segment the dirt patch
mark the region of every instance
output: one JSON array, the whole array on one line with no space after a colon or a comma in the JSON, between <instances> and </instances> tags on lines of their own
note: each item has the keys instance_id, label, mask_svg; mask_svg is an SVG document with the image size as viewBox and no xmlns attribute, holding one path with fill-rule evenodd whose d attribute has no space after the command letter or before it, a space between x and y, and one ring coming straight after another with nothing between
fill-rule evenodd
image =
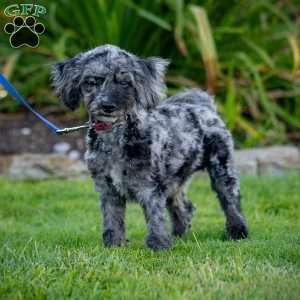
<instances>
[{"instance_id":1,"label":"dirt patch","mask_svg":"<svg viewBox=\"0 0 300 300\"><path fill-rule=\"evenodd\" d=\"M53 153L53 146L58 143L65 142L71 145L71 149L78 150L82 155L85 150L85 138L86 130L70 133L68 135L58 136L53 133L40 121L30 113L22 112L23 113L9 114L0 113L0 154L5 155L25 153ZM47 118L57 126L62 128L80 125L84 122L69 115L53 113L50 114L44 113Z\"/></svg>"}]
</instances>

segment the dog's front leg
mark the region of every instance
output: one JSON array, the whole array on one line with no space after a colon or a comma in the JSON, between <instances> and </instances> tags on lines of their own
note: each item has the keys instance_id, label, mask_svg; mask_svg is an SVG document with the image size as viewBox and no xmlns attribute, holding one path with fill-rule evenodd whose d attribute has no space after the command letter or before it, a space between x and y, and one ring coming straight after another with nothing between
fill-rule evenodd
<instances>
[{"instance_id":1,"label":"dog's front leg","mask_svg":"<svg viewBox=\"0 0 300 300\"><path fill-rule=\"evenodd\" d=\"M107 190L101 194L101 208L103 216L103 242L106 247L115 246L121 246L126 244L125 231L125 215L126 201L119 196L115 194L111 191Z\"/></svg>"},{"instance_id":2,"label":"dog's front leg","mask_svg":"<svg viewBox=\"0 0 300 300\"><path fill-rule=\"evenodd\" d=\"M169 248L171 245L171 239L170 234L166 231L165 224L166 199L164 195L158 192L154 191L144 191L141 196L140 199L143 208L146 221L147 225L148 232L146 240L146 245L150 248L155 251L163 250Z\"/></svg>"}]
</instances>

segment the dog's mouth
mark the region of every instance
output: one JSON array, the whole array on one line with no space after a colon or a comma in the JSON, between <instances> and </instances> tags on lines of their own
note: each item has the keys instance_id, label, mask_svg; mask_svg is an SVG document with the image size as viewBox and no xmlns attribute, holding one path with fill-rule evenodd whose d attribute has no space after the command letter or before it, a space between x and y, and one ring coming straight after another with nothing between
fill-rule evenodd
<instances>
[{"instance_id":1,"label":"dog's mouth","mask_svg":"<svg viewBox=\"0 0 300 300\"><path fill-rule=\"evenodd\" d=\"M112 129L114 124L118 121L118 119L117 117L107 116L100 116L96 118L92 123L93 128L98 132L100 132Z\"/></svg>"}]
</instances>

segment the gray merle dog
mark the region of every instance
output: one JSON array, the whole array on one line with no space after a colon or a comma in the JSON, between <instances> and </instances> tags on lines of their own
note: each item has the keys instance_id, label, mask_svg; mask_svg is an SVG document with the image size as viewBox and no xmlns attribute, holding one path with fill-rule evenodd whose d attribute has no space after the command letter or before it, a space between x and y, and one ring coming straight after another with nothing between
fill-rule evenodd
<instances>
[{"instance_id":1,"label":"gray merle dog","mask_svg":"<svg viewBox=\"0 0 300 300\"><path fill-rule=\"evenodd\" d=\"M200 90L195 89L186 91L161 102L165 96L164 73L169 61L159 58L142 59L115 46L105 45L77 55L73 58L56 64L53 70L53 79L56 93L69 108L76 109L82 97L88 111L91 124L87 136L87 144L86 161L97 191L101 192L101 207L103 215L103 238L105 246L119 246L126 243L124 222L126 202L130 200L136 200L143 208L148 230L146 245L155 251L171 247L171 237L165 226L165 210L169 212L172 223L172 235L181 236L190 228L194 207L184 193L188 181L194 172L206 169L210 176L213 188L217 194L226 218L226 233L229 239L241 239L247 237L247 226L241 212L239 182L234 167L232 138L216 111L212 97Z\"/></svg>"}]
</instances>

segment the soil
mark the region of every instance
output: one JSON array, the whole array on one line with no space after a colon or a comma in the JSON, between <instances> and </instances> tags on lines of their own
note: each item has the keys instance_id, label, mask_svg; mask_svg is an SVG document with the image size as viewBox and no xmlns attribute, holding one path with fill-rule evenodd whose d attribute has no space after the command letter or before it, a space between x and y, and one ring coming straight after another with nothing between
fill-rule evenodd
<instances>
[{"instance_id":1,"label":"soil","mask_svg":"<svg viewBox=\"0 0 300 300\"><path fill-rule=\"evenodd\" d=\"M85 129L60 136L55 135L54 133L32 114L28 112L23 112L14 114L0 113L0 155L7 155L25 153L49 153L53 152L53 147L56 143L65 142L71 144L71 149L78 150L83 155L85 148L85 137L86 131ZM42 112L44 116L60 128L71 127L83 124L84 121L76 119L72 116L68 114L48 113Z\"/></svg>"}]
</instances>

